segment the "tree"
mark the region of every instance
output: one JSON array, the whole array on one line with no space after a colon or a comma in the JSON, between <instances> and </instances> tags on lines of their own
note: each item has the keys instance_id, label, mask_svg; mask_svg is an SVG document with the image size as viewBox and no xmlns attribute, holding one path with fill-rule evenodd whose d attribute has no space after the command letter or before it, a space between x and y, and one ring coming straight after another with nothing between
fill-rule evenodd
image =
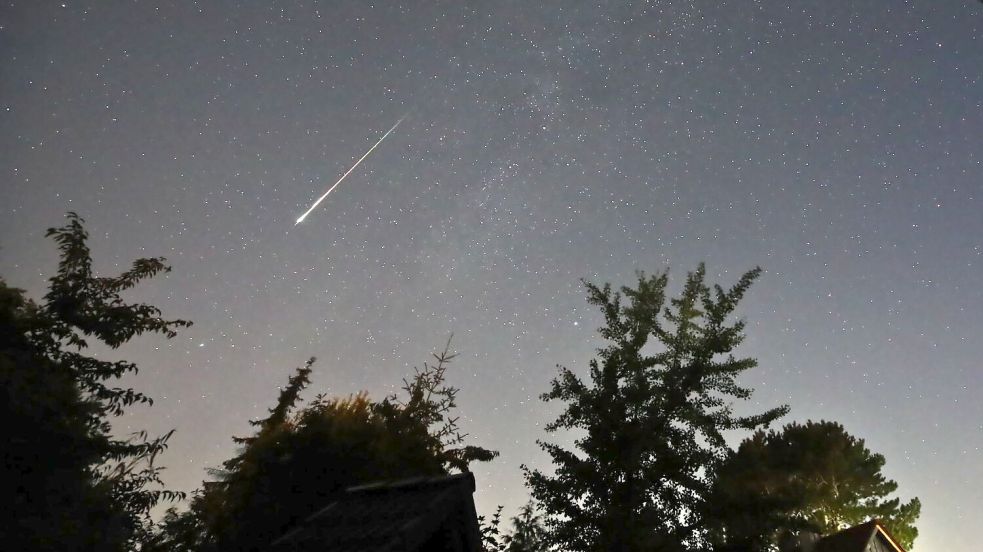
<instances>
[{"instance_id":1,"label":"tree","mask_svg":"<svg viewBox=\"0 0 983 552\"><path fill-rule=\"evenodd\" d=\"M752 430L768 424L788 411L784 405L757 415L734 416L729 399L748 399L753 391L737 385L736 376L756 365L754 358L735 359L731 352L743 339L744 321L728 322L738 303L761 270L748 271L730 290L705 285L705 269L702 264L688 275L681 295L666 305L667 272L651 277L639 272L637 288L623 287L620 293L585 282L589 303L600 308L606 323L599 331L607 343L590 362L588 383L563 366L542 399L563 401L567 406L546 431L577 430L576 450L567 450L554 443L538 442L555 464L554 476L523 467L533 498L544 507L549 543L565 550L623 552L695 548L705 536L700 513L709 491L709 478L728 450L722 432L729 430Z\"/></svg>"},{"instance_id":2,"label":"tree","mask_svg":"<svg viewBox=\"0 0 983 552\"><path fill-rule=\"evenodd\" d=\"M759 431L743 442L718 471L707 515L714 529L712 534L718 548L738 550L774 550L784 535L804 530L827 534L876 518L882 521L903 546L910 549L918 533L915 523L920 513L920 501L915 498L906 503L887 497L898 489L897 483L884 477L881 472L886 458L867 449L864 440L853 437L838 422L809 422L803 425L795 423L785 425L781 431Z\"/></svg>"},{"instance_id":3,"label":"tree","mask_svg":"<svg viewBox=\"0 0 983 552\"><path fill-rule=\"evenodd\" d=\"M517 515L511 519L511 532L505 533L500 530L502 506L498 507L489 521L483 516L479 516L479 526L481 531L485 552L544 552L548 550L546 532L541 515L537 511L535 504L531 500L521 508Z\"/></svg>"},{"instance_id":4,"label":"tree","mask_svg":"<svg viewBox=\"0 0 983 552\"><path fill-rule=\"evenodd\" d=\"M119 294L168 269L162 258L138 259L129 271L115 277L95 277L82 218L69 212L67 225L46 232L59 245L60 263L42 304L36 304L0 280L0 414L5 421L5 437L0 468L6 502L0 523L5 529L4 546L14 550L131 550L146 532L150 509L162 500L179 498L181 494L158 488L160 468L154 465L155 457L165 449L169 434L151 439L142 431L121 440L113 435L110 419L134 404L152 404L152 399L132 389L111 386L121 376L138 371L136 364L126 361L104 361L85 354L90 338L114 349L144 332L174 337L176 328L191 325L183 320L164 320L156 306L126 303Z\"/></svg>"},{"instance_id":5,"label":"tree","mask_svg":"<svg viewBox=\"0 0 983 552\"><path fill-rule=\"evenodd\" d=\"M489 520L483 515L479 515L477 519L479 528L479 532L481 536L482 548L485 552L506 552L507 548L506 536L502 532L500 528L502 519L501 514L505 506L499 505Z\"/></svg>"},{"instance_id":6,"label":"tree","mask_svg":"<svg viewBox=\"0 0 983 552\"><path fill-rule=\"evenodd\" d=\"M505 552L546 552L547 548L546 541L546 533L541 515L537 511L534 502L529 502L522 507L517 515L511 521L511 531L506 540L508 545Z\"/></svg>"},{"instance_id":7,"label":"tree","mask_svg":"<svg viewBox=\"0 0 983 552\"><path fill-rule=\"evenodd\" d=\"M168 512L162 528L149 550L241 551L263 549L302 518L327 505L347 487L379 480L445 474L453 469L466 470L471 461L488 461L498 454L480 447L461 446L465 439L453 414L457 389L446 384L446 371L454 355L449 353L448 348L435 356L437 364L426 364L404 383L405 398L392 395L376 403L363 393L343 398L327 398L321 394L298 411L293 411L301 393L308 384L313 359L290 378L267 418L250 423L258 429L254 436L234 439L242 447L237 455L212 472L215 480L206 482L186 513Z\"/></svg>"}]
</instances>

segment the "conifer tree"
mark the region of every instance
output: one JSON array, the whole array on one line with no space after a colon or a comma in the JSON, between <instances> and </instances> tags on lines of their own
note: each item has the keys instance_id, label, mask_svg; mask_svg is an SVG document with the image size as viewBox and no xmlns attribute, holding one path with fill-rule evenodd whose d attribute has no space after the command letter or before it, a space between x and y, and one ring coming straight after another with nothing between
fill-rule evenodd
<instances>
[{"instance_id":1,"label":"conifer tree","mask_svg":"<svg viewBox=\"0 0 983 552\"><path fill-rule=\"evenodd\" d=\"M637 288L623 287L620 293L586 282L589 303L600 308L606 323L599 331L606 344L589 364L589 382L563 366L542 398L546 401L562 401L566 407L546 431L575 430L575 451L553 443L539 442L554 462L555 474L523 468L534 499L543 506L550 544L572 552L629 552L696 549L705 537L700 512L708 492L709 478L728 449L722 432L730 430L751 430L768 424L788 411L784 405L753 416L735 416L730 402L734 399L748 399L753 391L737 384L737 376L756 365L754 358L735 358L731 351L743 341L744 321L730 319L740 300L761 271L757 268L743 275L735 286L727 290L706 285L704 265L688 275L682 294L666 303L667 271L651 277L639 272Z\"/></svg>"}]
</instances>

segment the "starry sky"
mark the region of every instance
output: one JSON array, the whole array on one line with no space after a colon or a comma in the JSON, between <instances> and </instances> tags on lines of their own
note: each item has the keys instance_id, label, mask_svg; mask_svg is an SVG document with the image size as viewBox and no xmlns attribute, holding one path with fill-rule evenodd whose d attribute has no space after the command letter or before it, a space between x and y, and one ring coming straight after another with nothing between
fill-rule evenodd
<instances>
[{"instance_id":1,"label":"starry sky","mask_svg":"<svg viewBox=\"0 0 983 552\"><path fill-rule=\"evenodd\" d=\"M189 491L235 450L229 436L249 433L246 420L262 416L293 369L311 356L319 357L308 394L389 393L453 333L462 423L472 442L502 451L499 460L476 467L478 510L512 512L527 499L518 465L549 466L534 443L559 407L538 401L559 363L584 373L598 341L599 315L587 306L579 280L631 284L635 270L671 269L676 288L685 272L705 260L712 280L727 285L758 264L766 270L740 309L749 337L739 351L761 362L743 381L757 389L748 410L790 403L792 420L835 419L887 458L886 474L900 483L900 496L923 499L918 550L970 551L983 496L983 213L983 5L968 0L547 2L183 1L5 1L0 12L0 275L39 298L56 263L55 248L42 234L72 209L87 219L97 268L111 274L139 256L166 255L174 271L139 288L133 296L196 323L173 340L141 339L111 354L137 360L143 371L129 381L157 400L118 421L119 430L177 431L162 461L168 485ZM402 116L404 123L299 226L293 221Z\"/></svg>"}]
</instances>

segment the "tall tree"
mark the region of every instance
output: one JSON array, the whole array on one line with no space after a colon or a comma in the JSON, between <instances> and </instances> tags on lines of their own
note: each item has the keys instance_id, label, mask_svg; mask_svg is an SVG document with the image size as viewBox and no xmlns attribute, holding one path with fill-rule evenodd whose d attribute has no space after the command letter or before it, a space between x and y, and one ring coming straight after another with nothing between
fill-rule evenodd
<instances>
[{"instance_id":1,"label":"tall tree","mask_svg":"<svg viewBox=\"0 0 983 552\"><path fill-rule=\"evenodd\" d=\"M243 551L263 549L296 522L330 503L338 493L351 486L379 480L445 474L453 469L466 470L471 461L488 461L498 454L476 446L462 446L465 439L454 416L457 389L446 383L446 370L454 356L447 349L436 356L436 364L426 364L404 383L404 396L391 395L376 403L363 393L345 398L330 398L320 395L294 413L300 394L309 382L312 360L292 376L266 419L251 422L259 430L251 437L234 439L242 447L238 454L213 473L215 480L207 482L183 515L171 510L149 550Z\"/></svg>"},{"instance_id":2,"label":"tall tree","mask_svg":"<svg viewBox=\"0 0 983 552\"><path fill-rule=\"evenodd\" d=\"M667 271L651 277L639 272L637 288L623 287L620 293L585 282L589 303L600 308L606 323L599 331L607 343L589 365L589 383L563 366L542 400L567 403L559 417L547 426L546 431L575 430L575 450L568 450L555 443L539 442L555 463L554 475L524 468L532 495L546 511L549 542L565 550L622 552L693 549L704 539L700 512L709 489L709 477L728 450L722 432L729 430L752 430L768 424L788 411L784 405L757 415L734 416L730 399L748 399L753 391L737 385L736 376L756 365L754 358L736 358L730 353L743 339L744 321L728 321L760 269L747 272L732 289L707 286L703 264L688 274L682 294L666 304Z\"/></svg>"},{"instance_id":3,"label":"tall tree","mask_svg":"<svg viewBox=\"0 0 983 552\"><path fill-rule=\"evenodd\" d=\"M809 422L803 425L795 423L785 425L781 431L757 432L743 442L718 471L707 513L716 547L723 550L761 551L774 550L784 535L804 530L827 534L876 518L882 521L903 546L910 549L918 533L915 523L920 513L920 501L916 498L904 503L888 496L897 490L897 483L882 476L885 457L867 450L864 440L850 435L838 422Z\"/></svg>"},{"instance_id":4,"label":"tall tree","mask_svg":"<svg viewBox=\"0 0 983 552\"><path fill-rule=\"evenodd\" d=\"M138 371L136 364L126 361L104 361L85 354L91 338L114 349L140 334L156 333L173 338L176 328L191 324L181 320L164 320L156 306L126 303L119 294L143 280L169 270L162 258L138 259L129 271L115 277L95 277L82 218L69 212L67 225L46 232L57 243L62 256L43 303L38 305L24 298L22 292L0 283L0 415L5 421L5 436L0 467L6 505L2 510L3 546L15 550L131 550L145 533L150 509L162 500L178 498L180 494L161 489L155 458L165 447L170 434L150 439L143 431L121 439L113 435L110 419L134 404L152 404L151 398L132 389L112 386L121 376Z\"/></svg>"}]
</instances>

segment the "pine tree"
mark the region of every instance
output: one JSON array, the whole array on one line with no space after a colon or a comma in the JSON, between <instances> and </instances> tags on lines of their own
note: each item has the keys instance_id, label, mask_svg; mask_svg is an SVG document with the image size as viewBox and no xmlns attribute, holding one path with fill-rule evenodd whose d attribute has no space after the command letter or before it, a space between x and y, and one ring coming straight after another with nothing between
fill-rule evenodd
<instances>
[{"instance_id":1,"label":"pine tree","mask_svg":"<svg viewBox=\"0 0 983 552\"><path fill-rule=\"evenodd\" d=\"M774 550L785 535L805 530L827 535L874 518L879 519L906 548L910 548L918 534L915 524L920 512L920 503L917 497L904 504L897 498L888 498L898 487L897 483L884 477L881 472L886 458L867 449L864 440L850 435L838 422L809 422L803 425L794 423L784 426L781 431L758 432L744 441L719 469L707 515L717 549L725 550L758 551Z\"/></svg>"},{"instance_id":2,"label":"pine tree","mask_svg":"<svg viewBox=\"0 0 983 552\"><path fill-rule=\"evenodd\" d=\"M556 473L552 475L523 467L533 496L544 508L550 543L564 550L625 552L694 549L705 536L700 512L708 492L708 479L728 449L722 433L729 430L751 430L768 424L788 411L784 406L757 415L734 416L730 399L748 399L753 391L738 385L736 377L757 364L753 358L734 358L731 351L743 341L744 321L727 321L761 269L750 270L730 290L705 285L705 269L702 263L696 271L689 273L682 294L665 305L668 272L649 277L640 272L636 288L623 287L620 293L585 282L589 303L600 308L606 323L599 331L607 343L589 365L589 383L563 366L542 400L563 402L567 405L558 418L547 426L546 431L575 430L575 451L553 443L539 442L552 459Z\"/></svg>"},{"instance_id":3,"label":"pine tree","mask_svg":"<svg viewBox=\"0 0 983 552\"><path fill-rule=\"evenodd\" d=\"M85 354L91 338L114 349L136 336L151 332L173 338L176 328L191 325L184 320L164 320L156 306L126 303L119 294L168 269L162 258L138 259L129 271L115 277L95 277L82 218L69 212L67 225L46 232L57 243L62 256L43 303L38 306L0 281L0 369L0 412L7 428L0 476L5 486L2 526L5 530L3 545L13 550L132 550L145 534L151 508L163 500L180 498L181 494L159 488L159 469L153 461L164 449L171 433L151 439L143 431L122 439L113 436L110 419L134 404L152 404L151 398L130 388L112 386L121 376L138 371L136 364L126 361L104 361Z\"/></svg>"}]
</instances>

